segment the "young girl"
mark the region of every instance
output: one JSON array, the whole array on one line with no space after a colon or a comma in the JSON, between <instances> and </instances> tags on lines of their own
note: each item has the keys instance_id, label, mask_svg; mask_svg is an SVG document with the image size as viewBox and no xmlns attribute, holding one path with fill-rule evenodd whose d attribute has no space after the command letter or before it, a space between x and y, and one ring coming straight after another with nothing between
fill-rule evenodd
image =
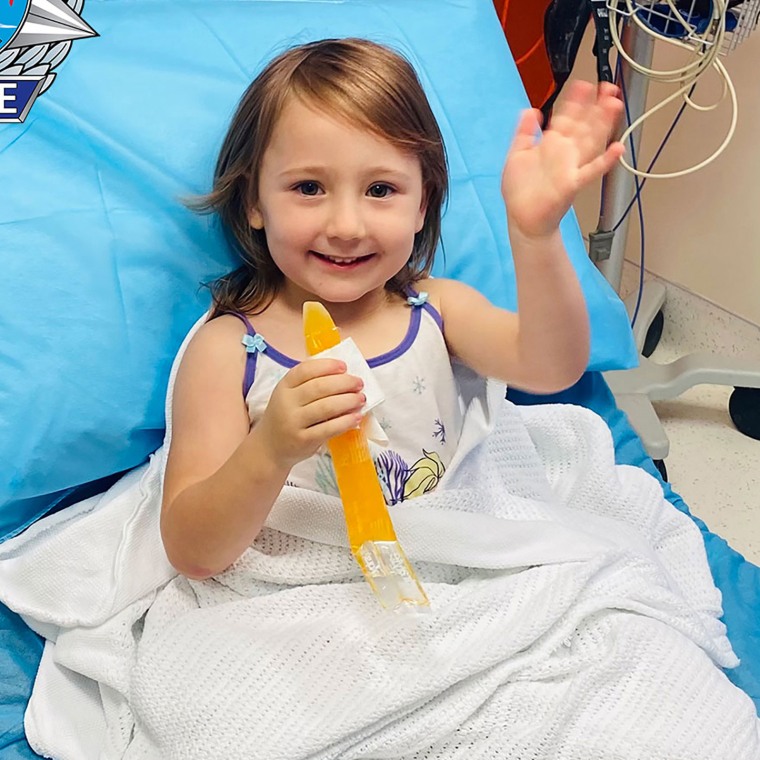
<instances>
[{"instance_id":1,"label":"young girl","mask_svg":"<svg viewBox=\"0 0 760 760\"><path fill-rule=\"evenodd\" d=\"M442 137L421 86L409 63L389 49L361 39L316 41L290 50L273 60L247 89L230 126L217 165L213 190L204 206L218 212L241 258L241 267L214 284L211 316L191 340L178 372L173 399L173 439L166 470L161 528L167 555L178 572L195 579L219 574L239 557L259 533L284 483L335 493L328 456L318 451L328 439L360 424L364 399L361 380L347 373L345 363L330 359L306 360L301 307L309 299L326 305L343 336L354 338L384 390L385 402L374 411L389 441L376 460L389 504L397 503L434 487L456 448L461 418L450 359L462 362L476 372L534 392L553 392L572 385L585 370L589 352L588 318L581 290L557 228L579 189L608 171L624 150L620 143L607 144L622 107L614 86L576 83L538 141L538 111L524 112L503 170L502 187L518 288L519 315L497 308L464 283L429 277L440 233L442 204L447 193L447 170Z\"/></svg>"}]
</instances>

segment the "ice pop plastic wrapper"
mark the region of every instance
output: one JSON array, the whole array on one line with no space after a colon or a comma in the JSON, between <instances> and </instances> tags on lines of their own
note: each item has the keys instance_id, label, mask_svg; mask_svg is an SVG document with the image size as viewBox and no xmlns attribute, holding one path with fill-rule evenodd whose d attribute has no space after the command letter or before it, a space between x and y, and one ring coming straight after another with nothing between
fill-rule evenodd
<instances>
[{"instance_id":1,"label":"ice pop plastic wrapper","mask_svg":"<svg viewBox=\"0 0 760 760\"><path fill-rule=\"evenodd\" d=\"M401 612L429 610L429 600L397 539L374 464L370 454L367 438L362 425L359 429L349 431L333 438L327 444L331 455L344 511L350 548L374 594L385 608ZM340 334L326 308L319 302L305 302L303 309L304 330L307 352L311 357L341 342Z\"/></svg>"}]
</instances>

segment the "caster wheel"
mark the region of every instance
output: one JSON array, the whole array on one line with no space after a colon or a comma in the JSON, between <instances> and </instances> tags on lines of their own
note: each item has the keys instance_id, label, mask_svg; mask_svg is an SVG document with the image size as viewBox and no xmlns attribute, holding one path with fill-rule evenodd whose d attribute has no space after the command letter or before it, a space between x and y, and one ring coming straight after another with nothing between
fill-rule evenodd
<instances>
[{"instance_id":1,"label":"caster wheel","mask_svg":"<svg viewBox=\"0 0 760 760\"><path fill-rule=\"evenodd\" d=\"M664 314L661 308L656 315L649 328L647 333L642 351L642 355L648 359L653 354L661 339L664 327Z\"/></svg>"},{"instance_id":2,"label":"caster wheel","mask_svg":"<svg viewBox=\"0 0 760 760\"><path fill-rule=\"evenodd\" d=\"M666 466L664 460L658 460L653 460L656 467L660 474L662 478L665 482L669 482L668 479L668 475Z\"/></svg>"},{"instance_id":3,"label":"caster wheel","mask_svg":"<svg viewBox=\"0 0 760 760\"><path fill-rule=\"evenodd\" d=\"M729 400L729 413L734 424L740 432L754 439L760 440L760 389L737 387L733 391Z\"/></svg>"}]
</instances>

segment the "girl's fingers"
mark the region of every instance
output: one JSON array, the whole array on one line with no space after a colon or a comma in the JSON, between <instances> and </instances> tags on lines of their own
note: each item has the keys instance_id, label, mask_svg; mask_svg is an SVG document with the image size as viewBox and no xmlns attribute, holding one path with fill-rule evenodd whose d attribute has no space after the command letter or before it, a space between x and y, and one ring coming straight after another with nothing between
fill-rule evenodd
<instances>
[{"instance_id":1,"label":"girl's fingers","mask_svg":"<svg viewBox=\"0 0 760 760\"><path fill-rule=\"evenodd\" d=\"M606 150L609 140L622 112L623 106L618 97L619 89L611 83L603 83L598 87L586 81L573 81L568 85L567 94L558 104L554 112L549 126L550 130L574 143L578 151L579 167L595 160ZM512 147L513 151L525 150L535 145L538 120L533 114L541 115L539 111L525 111L521 117Z\"/></svg>"},{"instance_id":2,"label":"girl's fingers","mask_svg":"<svg viewBox=\"0 0 760 760\"><path fill-rule=\"evenodd\" d=\"M331 396L317 400L302 408L300 421L304 428L309 428L310 432L314 432L313 428L327 422L347 415L359 413L361 418L360 411L366 401L364 394L355 392Z\"/></svg>"},{"instance_id":3,"label":"girl's fingers","mask_svg":"<svg viewBox=\"0 0 760 760\"><path fill-rule=\"evenodd\" d=\"M552 129L574 143L578 152L578 166L583 167L604 154L624 106L617 96L619 91L617 87L610 83L602 83L598 89L586 82L574 82L569 89L569 94L550 123Z\"/></svg>"},{"instance_id":4,"label":"girl's fingers","mask_svg":"<svg viewBox=\"0 0 760 760\"><path fill-rule=\"evenodd\" d=\"M620 101L620 88L616 85L610 82L601 82L598 87L598 99L602 99L611 98Z\"/></svg>"},{"instance_id":5,"label":"girl's fingers","mask_svg":"<svg viewBox=\"0 0 760 760\"><path fill-rule=\"evenodd\" d=\"M604 154L580 168L578 177L579 183L582 186L607 173L625 152L623 144L619 142L615 142L610 145Z\"/></svg>"},{"instance_id":6,"label":"girl's fingers","mask_svg":"<svg viewBox=\"0 0 760 760\"><path fill-rule=\"evenodd\" d=\"M582 81L572 81L568 87L566 96L558 103L551 120L550 127L567 136L573 136L579 125L583 125L588 116L589 109L593 107L595 100L595 87L588 82Z\"/></svg>"},{"instance_id":7,"label":"girl's fingers","mask_svg":"<svg viewBox=\"0 0 760 760\"><path fill-rule=\"evenodd\" d=\"M346 371L346 366L345 362L335 359L312 359L300 363L287 372L283 380L288 387L292 388L296 388L318 377L333 376L344 374Z\"/></svg>"},{"instance_id":8,"label":"girl's fingers","mask_svg":"<svg viewBox=\"0 0 760 760\"><path fill-rule=\"evenodd\" d=\"M597 98L598 92L598 87L590 82L580 80L576 80L571 84L570 95L572 100L578 103L584 108L593 105Z\"/></svg>"},{"instance_id":9,"label":"girl's fingers","mask_svg":"<svg viewBox=\"0 0 760 760\"><path fill-rule=\"evenodd\" d=\"M350 430L358 428L362 420L362 414L354 411L315 425L308 430L315 440L325 442Z\"/></svg>"},{"instance_id":10,"label":"girl's fingers","mask_svg":"<svg viewBox=\"0 0 760 760\"><path fill-rule=\"evenodd\" d=\"M537 109L530 109L522 112L511 146L511 152L520 151L532 148L536 142L542 119L541 112Z\"/></svg>"},{"instance_id":11,"label":"girl's fingers","mask_svg":"<svg viewBox=\"0 0 760 760\"><path fill-rule=\"evenodd\" d=\"M363 387L363 381L358 377L344 373L336 375L329 375L312 378L295 389L297 403L304 407L317 401L348 393L359 393Z\"/></svg>"},{"instance_id":12,"label":"girl's fingers","mask_svg":"<svg viewBox=\"0 0 760 760\"><path fill-rule=\"evenodd\" d=\"M599 113L599 117L595 120L595 124L601 136L608 142L618 124L624 110L624 104L617 96L601 96L597 105L597 109ZM617 93L617 87L613 90Z\"/></svg>"}]
</instances>

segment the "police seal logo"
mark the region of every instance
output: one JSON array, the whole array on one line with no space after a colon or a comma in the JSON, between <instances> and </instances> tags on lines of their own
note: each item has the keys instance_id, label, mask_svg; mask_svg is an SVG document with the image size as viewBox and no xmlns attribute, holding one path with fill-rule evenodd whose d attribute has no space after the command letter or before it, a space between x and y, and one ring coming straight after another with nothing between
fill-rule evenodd
<instances>
[{"instance_id":1,"label":"police seal logo","mask_svg":"<svg viewBox=\"0 0 760 760\"><path fill-rule=\"evenodd\" d=\"M98 35L80 16L84 0L0 0L0 122L23 122L38 95L43 93L53 84L56 74L53 70L68 54L73 40Z\"/></svg>"}]
</instances>

